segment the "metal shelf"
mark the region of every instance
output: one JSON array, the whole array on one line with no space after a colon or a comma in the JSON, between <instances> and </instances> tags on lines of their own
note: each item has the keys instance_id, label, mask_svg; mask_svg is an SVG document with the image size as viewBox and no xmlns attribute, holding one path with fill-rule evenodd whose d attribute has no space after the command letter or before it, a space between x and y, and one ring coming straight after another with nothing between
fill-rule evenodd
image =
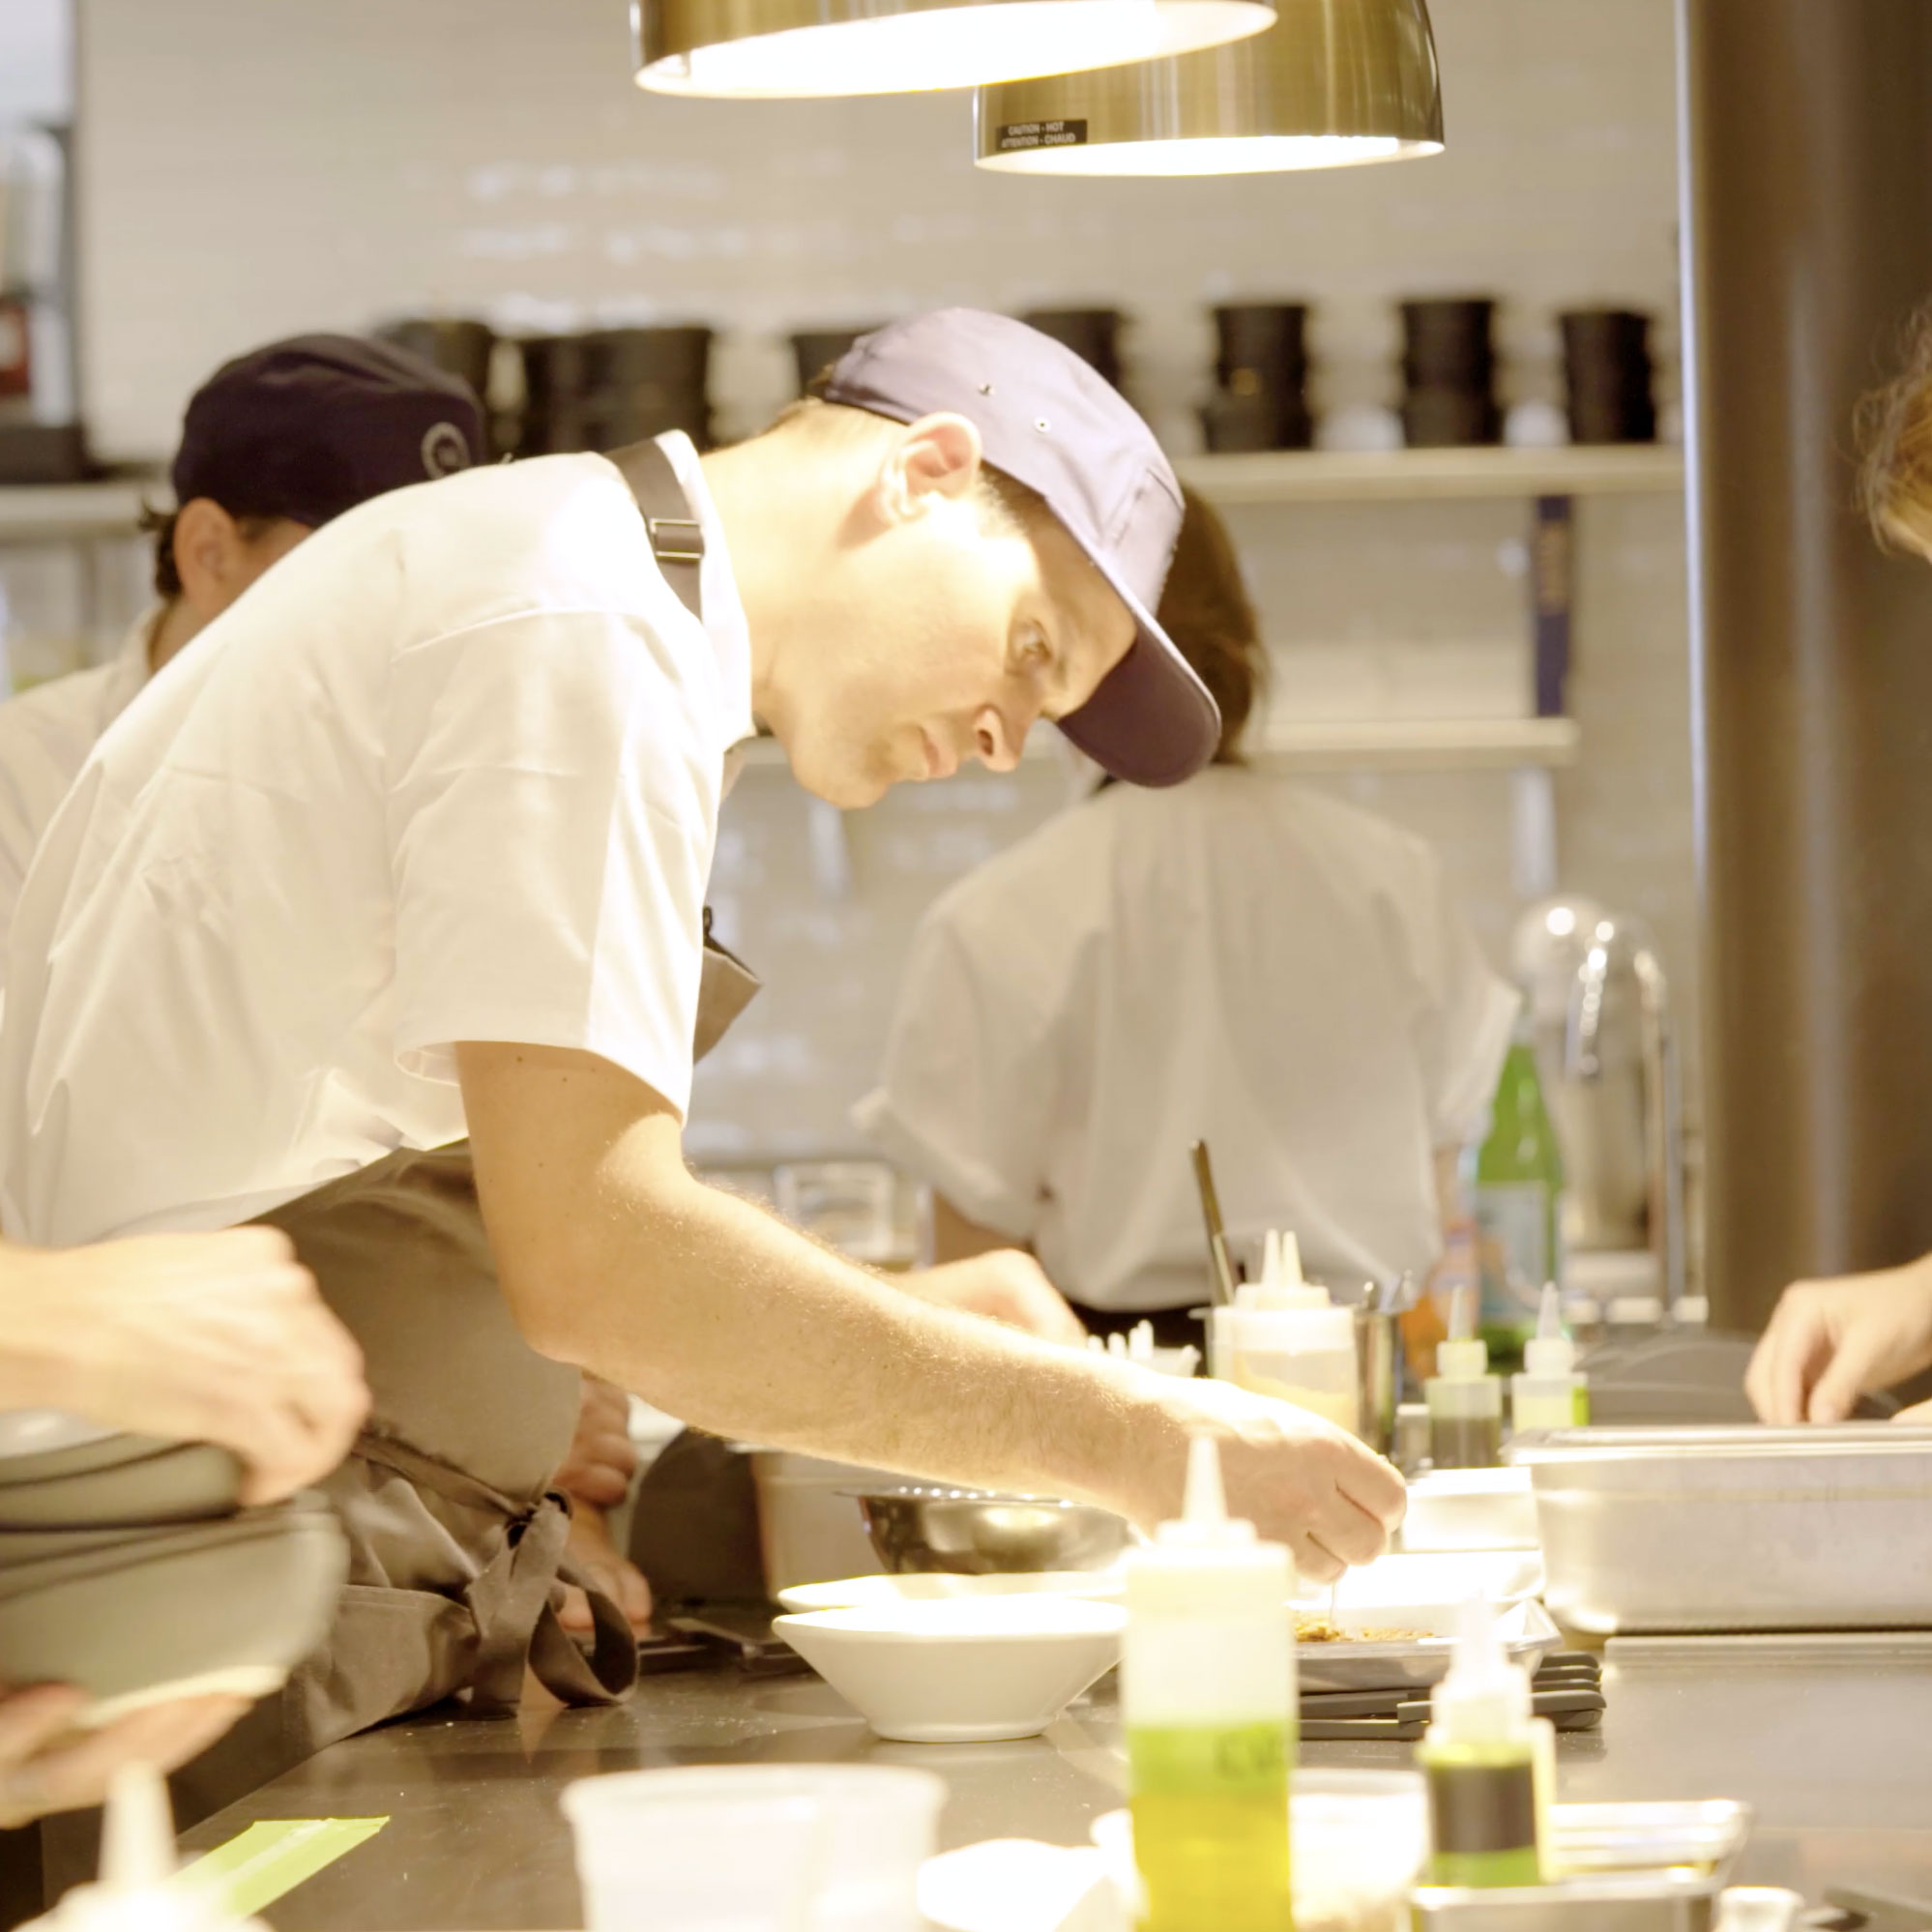
<instances>
[{"instance_id":1,"label":"metal shelf","mask_svg":"<svg viewBox=\"0 0 1932 1932\"><path fill-rule=\"evenodd\" d=\"M1251 754L1257 768L1272 771L1439 770L1512 770L1567 767L1576 761L1581 734L1573 718L1530 718L1275 721ZM746 770L790 773L781 748L774 739L759 738L745 746ZM1033 732L1024 754L1029 763L1054 755L1047 725Z\"/></svg>"},{"instance_id":2,"label":"metal shelf","mask_svg":"<svg viewBox=\"0 0 1932 1932\"><path fill-rule=\"evenodd\" d=\"M162 479L122 478L95 483L0 486L0 542L56 542L132 536L136 531L143 496L167 498L166 486Z\"/></svg>"},{"instance_id":3,"label":"metal shelf","mask_svg":"<svg viewBox=\"0 0 1932 1932\"><path fill-rule=\"evenodd\" d=\"M1666 494L1683 490L1683 451L1667 445L1624 445L1541 449L1481 448L1402 450L1389 453L1288 452L1186 457L1175 464L1181 479L1219 505L1307 502L1399 501L1467 498L1509 499L1550 495Z\"/></svg>"},{"instance_id":4,"label":"metal shelf","mask_svg":"<svg viewBox=\"0 0 1932 1932\"><path fill-rule=\"evenodd\" d=\"M1263 769L1288 771L1410 770L1513 770L1567 767L1575 762L1581 738L1577 722L1567 717L1489 719L1412 719L1315 721L1275 721L1254 751L1254 762Z\"/></svg>"}]
</instances>

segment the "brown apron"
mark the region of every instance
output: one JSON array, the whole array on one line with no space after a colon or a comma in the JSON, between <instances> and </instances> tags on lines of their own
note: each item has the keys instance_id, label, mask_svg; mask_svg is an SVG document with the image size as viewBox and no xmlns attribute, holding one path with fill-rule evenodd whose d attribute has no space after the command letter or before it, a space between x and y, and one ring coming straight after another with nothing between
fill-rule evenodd
<instances>
[{"instance_id":1,"label":"brown apron","mask_svg":"<svg viewBox=\"0 0 1932 1932\"><path fill-rule=\"evenodd\" d=\"M560 1580L583 1584L563 1563L570 1506L548 1487L572 1440L582 1389L579 1371L538 1355L518 1332L501 1293L480 1212L467 1144L428 1152L399 1151L262 1216L287 1232L329 1303L362 1344L372 1399L369 1422L347 1461L321 1485L338 1510L351 1547L349 1577L326 1646L223 1742L176 1780L183 1828L330 1743L370 1726L461 1694L472 1716L514 1711L527 1670L567 1704L611 1703L624 1697L637 1677L636 1640L617 1606L589 1589L596 1635L586 1652L562 1629L555 1611ZM695 615L701 541L668 461L652 444L614 456L636 495L666 580ZM759 989L758 979L711 938L709 907L693 1059L708 1052Z\"/></svg>"}]
</instances>

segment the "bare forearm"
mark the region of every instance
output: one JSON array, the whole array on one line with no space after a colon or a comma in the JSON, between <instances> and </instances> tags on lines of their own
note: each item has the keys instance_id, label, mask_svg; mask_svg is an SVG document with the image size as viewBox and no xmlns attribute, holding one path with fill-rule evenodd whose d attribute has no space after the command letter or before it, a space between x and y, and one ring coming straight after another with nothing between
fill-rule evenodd
<instances>
[{"instance_id":1,"label":"bare forearm","mask_svg":"<svg viewBox=\"0 0 1932 1932\"><path fill-rule=\"evenodd\" d=\"M538 1345L630 1390L710 1432L975 1486L1049 1492L1094 1500L1144 1518L1172 1508L1184 1444L1158 1404L1159 1381L910 1296L815 1245L752 1205L689 1179L633 1171L618 1150L606 1164L598 1215L583 1217L568 1252L522 1268L499 1241L506 1291ZM493 1180L479 1158L486 1205Z\"/></svg>"}]
</instances>

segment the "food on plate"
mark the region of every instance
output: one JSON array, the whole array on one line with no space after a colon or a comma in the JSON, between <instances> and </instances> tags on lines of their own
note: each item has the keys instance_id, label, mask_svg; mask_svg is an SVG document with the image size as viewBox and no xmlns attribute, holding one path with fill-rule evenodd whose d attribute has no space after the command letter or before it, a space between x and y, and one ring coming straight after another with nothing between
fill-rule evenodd
<instances>
[{"instance_id":1,"label":"food on plate","mask_svg":"<svg viewBox=\"0 0 1932 1932\"><path fill-rule=\"evenodd\" d=\"M1427 1640L1434 1634L1425 1630L1375 1627L1344 1628L1328 1617L1296 1613L1295 1633L1298 1642L1307 1644L1361 1643L1406 1643Z\"/></svg>"}]
</instances>

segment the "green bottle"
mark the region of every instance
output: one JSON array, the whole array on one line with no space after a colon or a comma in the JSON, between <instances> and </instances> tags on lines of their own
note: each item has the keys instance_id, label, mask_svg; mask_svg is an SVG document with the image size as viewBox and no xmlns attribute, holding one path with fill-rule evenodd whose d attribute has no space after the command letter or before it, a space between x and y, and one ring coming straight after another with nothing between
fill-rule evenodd
<instances>
[{"instance_id":1,"label":"green bottle","mask_svg":"<svg viewBox=\"0 0 1932 1932\"><path fill-rule=\"evenodd\" d=\"M1496 1365L1516 1364L1536 1329L1543 1284L1561 1279L1560 1221L1564 1173L1556 1135L1544 1101L1527 1020L1519 1019L1494 1096L1487 1135L1467 1166L1467 1191L1476 1227L1480 1285L1478 1331Z\"/></svg>"}]
</instances>

